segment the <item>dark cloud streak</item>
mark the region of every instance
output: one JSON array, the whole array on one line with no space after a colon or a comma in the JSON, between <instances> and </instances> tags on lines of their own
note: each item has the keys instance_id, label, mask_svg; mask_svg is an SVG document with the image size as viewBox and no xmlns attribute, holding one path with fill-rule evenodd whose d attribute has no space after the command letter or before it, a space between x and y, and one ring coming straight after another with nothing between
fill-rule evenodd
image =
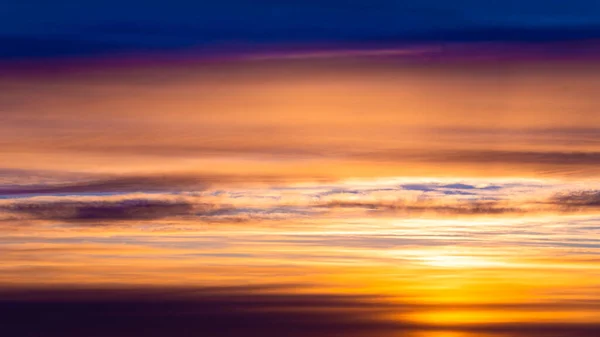
<instances>
[{"instance_id":1,"label":"dark cloud streak","mask_svg":"<svg viewBox=\"0 0 600 337\"><path fill-rule=\"evenodd\" d=\"M128 220L148 220L179 216L188 216L195 213L196 208L199 215L201 212L201 206L179 201L150 200L140 199L131 199L119 201L73 201L69 202L65 201L30 203L16 203L2 208L10 213L23 215L35 219L54 220L77 221ZM211 214L208 208L213 206L204 205L203 212Z\"/></svg>"},{"instance_id":2,"label":"dark cloud streak","mask_svg":"<svg viewBox=\"0 0 600 337\"><path fill-rule=\"evenodd\" d=\"M392 325L375 319L373 314L389 306L361 296L346 295L267 293L242 287L240 289L232 288L228 292L223 289L171 290L124 289L118 290L55 290L41 294L47 299L41 299L35 293L15 294L4 294L4 300L0 299L0 318L3 322L2 331L16 337L42 334L49 337L90 336L146 336L150 337L179 336L304 336L308 333L313 336L330 336L334 334L357 336L372 332L383 332L392 330ZM28 323L35 317L35 324Z\"/></svg>"},{"instance_id":3,"label":"dark cloud streak","mask_svg":"<svg viewBox=\"0 0 600 337\"><path fill-rule=\"evenodd\" d=\"M546 323L534 322L520 323L461 325L448 326L432 324L416 323L403 318L402 313L431 309L436 309L435 305L423 305L416 303L392 303L387 298L362 295L337 295L318 293L296 293L289 287L242 287L229 287L187 289L183 288L75 289L5 289L0 291L0 320L2 324L2 332L15 337L29 336L66 337L115 337L214 336L219 337L242 336L344 336L360 337L369 336L393 336L419 331L456 331L483 336L523 337L532 335L561 337L572 336L588 337L595 336L600 332L599 324L583 323ZM470 308L510 310L537 310L554 306L522 303L496 306L483 304ZM382 314L395 313L396 320L382 319ZM559 309L565 307L557 303Z\"/></svg>"},{"instance_id":4,"label":"dark cloud streak","mask_svg":"<svg viewBox=\"0 0 600 337\"><path fill-rule=\"evenodd\" d=\"M435 202L404 202L400 200L395 202L332 201L318 206L330 209L364 209L368 211L389 214L403 215L408 216L422 214L453 215L491 215L514 214L522 214L527 212L519 207L514 207L494 201L468 201L455 204L443 205L436 205Z\"/></svg>"},{"instance_id":5,"label":"dark cloud streak","mask_svg":"<svg viewBox=\"0 0 600 337\"><path fill-rule=\"evenodd\" d=\"M33 185L17 186L0 188L0 194L5 195L40 194L88 193L151 192L185 190L202 190L213 181L220 179L218 177L186 176L171 175L167 176L129 176L92 180L83 182L79 182L59 184L50 184L38 186Z\"/></svg>"}]
</instances>

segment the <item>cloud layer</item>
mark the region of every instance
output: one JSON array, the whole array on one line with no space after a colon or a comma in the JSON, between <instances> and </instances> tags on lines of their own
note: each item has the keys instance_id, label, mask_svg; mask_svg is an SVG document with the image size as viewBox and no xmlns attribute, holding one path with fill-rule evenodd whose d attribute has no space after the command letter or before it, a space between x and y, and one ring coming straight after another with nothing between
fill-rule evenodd
<instances>
[{"instance_id":1,"label":"cloud layer","mask_svg":"<svg viewBox=\"0 0 600 337\"><path fill-rule=\"evenodd\" d=\"M491 216L516 216L552 214L593 214L600 211L598 195L600 188L593 183L561 182L550 180L490 180L482 179L460 180L445 179L439 180L377 180L343 181L324 183L305 183L281 182L270 185L238 183L227 178L211 180L205 177L127 177L68 184L14 185L3 190L0 202L0 211L4 221L21 220L65 221L84 224L167 219L193 219L203 222L302 219L313 216L326 218L342 216L352 219L370 216L408 218L422 217Z\"/></svg>"},{"instance_id":2,"label":"cloud layer","mask_svg":"<svg viewBox=\"0 0 600 337\"><path fill-rule=\"evenodd\" d=\"M250 287L224 287L220 288L178 289L62 289L3 292L0 302L0 316L5 323L2 328L4 332L16 337L43 334L50 337L89 336L163 336L167 335L188 336L206 335L217 336L305 336L307 332L314 336L342 335L347 336L362 336L376 334L380 336L394 336L399 334L460 332L468 336L507 336L516 337L550 333L557 337L577 335L582 337L595 336L600 330L597 324L549 324L533 322L519 325L507 324L464 325L460 326L426 325L400 319L393 320L385 319L385 314L426 309L416 304L393 304L382 299L356 295L302 294L286 293L284 289L254 288ZM28 324L32 317L36 317L36 324ZM517 305L527 308L527 304Z\"/></svg>"},{"instance_id":3,"label":"cloud layer","mask_svg":"<svg viewBox=\"0 0 600 337\"><path fill-rule=\"evenodd\" d=\"M16 67L11 67L0 81L0 136L2 171L58 172L97 176L99 191L114 192L128 188L155 190L191 184L200 186L207 182L196 177L253 182L283 180L343 179L357 177L432 176L453 177L581 177L598 175L598 103L593 96L600 86L597 63L590 61L572 62L567 59L531 59L507 56L494 60L497 50L514 50L500 46L481 47L465 45L449 47L454 53L480 57L486 61L439 60L421 63L373 55L362 49L341 51L304 53L292 51L219 61L185 59L124 59ZM394 51L423 57L418 48L399 49ZM65 191L77 189L77 181L63 182ZM516 53L528 53L528 46L513 46ZM159 176L188 178L168 178L160 183Z\"/></svg>"}]
</instances>

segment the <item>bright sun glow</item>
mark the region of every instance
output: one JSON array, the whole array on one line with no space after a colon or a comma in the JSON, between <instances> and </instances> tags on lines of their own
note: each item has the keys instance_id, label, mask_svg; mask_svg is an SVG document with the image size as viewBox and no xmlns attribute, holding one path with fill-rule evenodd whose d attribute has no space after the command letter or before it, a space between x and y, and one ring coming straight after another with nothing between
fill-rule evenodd
<instances>
[{"instance_id":1,"label":"bright sun glow","mask_svg":"<svg viewBox=\"0 0 600 337\"><path fill-rule=\"evenodd\" d=\"M495 267L508 265L504 262L491 260L486 258L471 256L449 255L440 255L438 256L428 256L420 258L421 263L427 265L437 267L459 268L478 267Z\"/></svg>"}]
</instances>

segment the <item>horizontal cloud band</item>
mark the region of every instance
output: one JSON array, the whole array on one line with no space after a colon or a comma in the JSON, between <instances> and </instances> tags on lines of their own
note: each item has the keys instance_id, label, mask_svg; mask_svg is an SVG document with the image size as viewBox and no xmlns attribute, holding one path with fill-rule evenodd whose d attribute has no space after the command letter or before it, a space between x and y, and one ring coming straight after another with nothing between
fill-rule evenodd
<instances>
[{"instance_id":1,"label":"horizontal cloud band","mask_svg":"<svg viewBox=\"0 0 600 337\"><path fill-rule=\"evenodd\" d=\"M195 190L181 190L187 181L198 183L199 179L175 179L176 183L169 185L170 179L165 177L157 181L147 178L131 179L100 181L67 186L14 187L6 192L0 201L0 214L4 220L48 220L75 221L84 223L120 220L149 220L171 218L184 218L210 222L301 218L308 216L326 216L343 214L350 217L373 216L397 216L401 217L422 216L513 215L549 213L572 213L581 212L592 213L600 211L600 189L594 189L594 184L584 184L592 189L582 189L582 183L560 183L549 181L435 181L415 182L410 180L394 181L341 182L328 184L304 185L283 184L268 186L231 186L220 189L206 188ZM139 187L148 189L158 188L157 192L138 192ZM159 190L171 186L173 191Z\"/></svg>"}]
</instances>

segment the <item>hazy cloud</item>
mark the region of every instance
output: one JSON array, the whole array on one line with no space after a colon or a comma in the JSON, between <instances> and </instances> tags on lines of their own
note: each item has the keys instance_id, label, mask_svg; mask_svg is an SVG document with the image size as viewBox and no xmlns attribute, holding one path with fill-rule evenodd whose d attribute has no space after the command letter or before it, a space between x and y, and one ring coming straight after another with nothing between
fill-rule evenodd
<instances>
[{"instance_id":1,"label":"hazy cloud","mask_svg":"<svg viewBox=\"0 0 600 337\"><path fill-rule=\"evenodd\" d=\"M70 201L42 202L34 203L30 202L20 203L16 203L4 207L3 210L13 213L25 215L36 219L59 220L76 220L80 221L93 220L149 220L175 216L180 215L190 215L194 209L193 205L189 203L175 201L159 200L130 199L119 201Z\"/></svg>"},{"instance_id":2,"label":"hazy cloud","mask_svg":"<svg viewBox=\"0 0 600 337\"><path fill-rule=\"evenodd\" d=\"M396 184L392 181L387 185L355 185L343 183L322 187L307 185L287 189L279 187L223 187L217 190L209 189L195 191L177 190L184 187L187 181L201 181L196 180L164 178L164 179L129 178L125 179L38 188L13 190L13 195L6 195L0 203L0 209L4 220L59 220L85 223L104 221L133 220L148 220L168 218L184 218L212 222L231 221L235 222L268 219L297 219L309 216L334 216L344 212L350 212L346 216L384 215L407 217L424 215L437 216L508 215L547 213L595 212L600 204L599 190L580 190L570 185L535 184L524 182L486 183L450 182L404 183ZM157 192L137 192L138 188L143 190L146 183ZM173 192L160 190L169 188L174 180Z\"/></svg>"},{"instance_id":3,"label":"hazy cloud","mask_svg":"<svg viewBox=\"0 0 600 337\"><path fill-rule=\"evenodd\" d=\"M42 335L50 337L124 336L218 336L222 337L239 336L306 336L307 332L312 336L394 336L419 331L452 331L481 336L505 336L516 337L536 335L595 337L600 331L600 326L596 324L574 323L547 323L531 322L516 324L490 324L445 326L440 324L415 323L402 318L402 313L426 309L424 305L405 303L393 304L385 299L360 295L337 295L317 293L294 293L292 288L264 287L177 288L97 289L7 290L0 291L0 317L3 322L2 331L14 337ZM542 306L523 304L504 304L505 308L538 309ZM382 314L387 314L396 313L396 320L384 319ZM479 307L490 309L495 307L483 304Z\"/></svg>"},{"instance_id":4,"label":"hazy cloud","mask_svg":"<svg viewBox=\"0 0 600 337\"><path fill-rule=\"evenodd\" d=\"M193 176L184 176L170 175L168 176L129 176L109 178L79 182L69 182L60 184L28 185L0 187L0 194L7 195L38 194L90 193L143 192L174 191L183 189L190 190L201 190L211 183L211 177ZM212 181L219 179L216 177L212 177Z\"/></svg>"},{"instance_id":5,"label":"hazy cloud","mask_svg":"<svg viewBox=\"0 0 600 337\"><path fill-rule=\"evenodd\" d=\"M554 195L549 201L566 210L578 209L595 208L600 207L600 191L596 190L585 190L583 191L575 191L561 192Z\"/></svg>"}]
</instances>

